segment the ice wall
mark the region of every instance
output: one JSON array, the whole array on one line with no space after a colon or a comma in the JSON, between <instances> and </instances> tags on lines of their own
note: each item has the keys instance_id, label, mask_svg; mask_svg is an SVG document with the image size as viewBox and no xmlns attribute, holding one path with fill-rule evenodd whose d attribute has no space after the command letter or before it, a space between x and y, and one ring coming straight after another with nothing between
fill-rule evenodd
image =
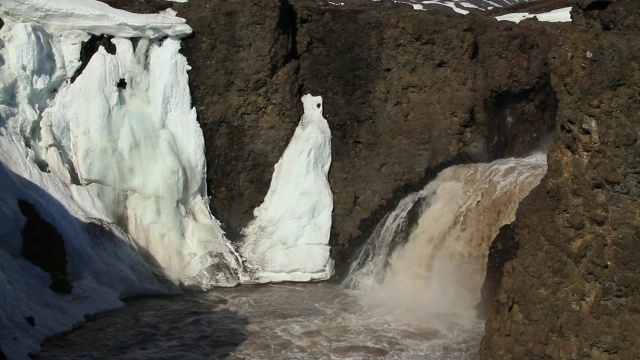
<instances>
[{"instance_id":1,"label":"ice wall","mask_svg":"<svg viewBox=\"0 0 640 360\"><path fill-rule=\"evenodd\" d=\"M245 238L240 250L249 267L249 272L241 276L244 283L258 282L327 280L333 274L333 262L329 254L329 242L333 201L327 178L331 160L331 134L327 123L322 114L322 98L306 95L301 98L304 106L304 113L286 150L276 165L269 190L263 203L254 210L255 219L243 231Z\"/></svg>"},{"instance_id":2,"label":"ice wall","mask_svg":"<svg viewBox=\"0 0 640 360\"><path fill-rule=\"evenodd\" d=\"M162 42L143 39L138 41L136 49L130 39L116 38L112 40L116 47L115 55L100 48L74 83L62 88L42 116L42 140L47 156L51 150L63 154L61 159L46 158L57 169L61 169L60 177L74 179L99 197L110 218L121 226L149 253L150 261L157 262L171 279L184 285L206 289L215 285L234 286L237 282L234 272L238 265L236 256L218 223L209 213L205 182L204 139L196 119L196 112L190 105L186 59L179 54L180 39L170 37Z\"/></svg>"},{"instance_id":3,"label":"ice wall","mask_svg":"<svg viewBox=\"0 0 640 360\"><path fill-rule=\"evenodd\" d=\"M83 188L65 183L52 174L41 171L33 161L31 151L24 146L23 140L1 129L0 141L0 348L9 359L24 359L29 352L37 352L40 343L45 337L70 328L84 320L84 315L123 306L120 298L133 295L173 293L179 290L149 267L138 254L136 244L120 228L111 222L98 205L91 214L84 211L78 202L98 204L99 200ZM18 205L19 200L31 203L42 218L55 227L64 240L67 261L66 277L74 287L70 294L57 293L50 288L51 276L41 268L21 256L23 239L22 233L26 220Z\"/></svg>"},{"instance_id":4,"label":"ice wall","mask_svg":"<svg viewBox=\"0 0 640 360\"><path fill-rule=\"evenodd\" d=\"M27 353L37 351L38 345L45 337L64 330L83 320L84 315L120 306L120 297L141 294L159 294L179 291L175 283L200 288L237 284L238 256L209 211L205 185L204 139L190 104L186 59L179 53L180 37L191 29L170 12L159 15L136 15L112 9L93 0L3 0L0 13L5 24L0 32L0 228L0 349L9 358L25 358ZM66 257L62 274L46 273L45 266L25 259L23 234L28 217L19 206L20 201L29 203L40 218L59 234ZM70 80L79 67L82 42L90 39L91 34L110 34L116 51L112 53L101 47L91 58L75 81ZM54 292L50 287L53 277L62 277L73 286L68 293ZM37 240L48 246L52 242L42 235ZM40 250L44 264L51 260Z\"/></svg>"}]
</instances>

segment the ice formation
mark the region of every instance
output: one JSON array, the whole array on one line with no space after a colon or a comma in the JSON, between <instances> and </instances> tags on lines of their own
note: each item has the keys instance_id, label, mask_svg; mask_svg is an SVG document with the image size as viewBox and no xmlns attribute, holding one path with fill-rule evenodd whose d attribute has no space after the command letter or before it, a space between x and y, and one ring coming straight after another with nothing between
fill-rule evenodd
<instances>
[{"instance_id":1,"label":"ice formation","mask_svg":"<svg viewBox=\"0 0 640 360\"><path fill-rule=\"evenodd\" d=\"M179 291L172 284L165 281L146 264L138 254L135 244L119 227L108 221L105 213L96 205L92 213L86 213L78 203L87 205L96 204L100 201L84 188L63 182L51 173L42 172L33 161L33 152L24 146L24 140L3 128L0 134L0 293L0 348L8 358L26 358L27 353L37 352L40 343L45 337L67 329L84 320L84 315L118 307L123 304L119 299L125 296L148 294L162 294ZM23 238L21 232L26 220L18 205L19 199L33 205L43 219L54 226L63 238L67 261L67 278L73 285L73 292L67 295L54 292L49 287L51 278L49 274L21 256ZM32 319L33 325L29 324L28 319Z\"/></svg>"},{"instance_id":2,"label":"ice formation","mask_svg":"<svg viewBox=\"0 0 640 360\"><path fill-rule=\"evenodd\" d=\"M5 25L0 31L0 253L0 349L10 358L25 358L47 336L66 329L83 320L83 315L121 306L120 298L131 295L177 292L176 284L200 288L236 285L239 257L208 210L205 182L204 142L189 95L186 58L179 54L180 38L192 30L171 11L154 15L128 14L92 0L3 0L0 13ZM66 254L66 280L74 287L69 295L49 289L51 275L24 257L23 233L27 217L18 203L29 203L40 217L60 234ZM101 46L78 75L82 42L90 40L92 34L112 34L110 50Z\"/></svg>"},{"instance_id":3,"label":"ice formation","mask_svg":"<svg viewBox=\"0 0 640 360\"><path fill-rule=\"evenodd\" d=\"M241 277L244 282L308 281L329 279L333 272L333 262L329 254L329 242L333 201L327 178L331 160L331 134L327 123L322 114L322 98L306 95L301 98L304 106L304 113L286 150L276 165L270 188L263 203L254 210L255 219L243 231L245 238L240 250L252 269Z\"/></svg>"},{"instance_id":4,"label":"ice formation","mask_svg":"<svg viewBox=\"0 0 640 360\"><path fill-rule=\"evenodd\" d=\"M134 37L141 37L156 38L162 36L176 36L185 35L191 32L191 28L187 25L185 20L175 16L175 12L169 10L159 14L135 14L112 8L106 4L96 0L2 0L0 11L4 21L35 22L58 34L65 31L82 31L94 34L103 34L129 38Z\"/></svg>"}]
</instances>

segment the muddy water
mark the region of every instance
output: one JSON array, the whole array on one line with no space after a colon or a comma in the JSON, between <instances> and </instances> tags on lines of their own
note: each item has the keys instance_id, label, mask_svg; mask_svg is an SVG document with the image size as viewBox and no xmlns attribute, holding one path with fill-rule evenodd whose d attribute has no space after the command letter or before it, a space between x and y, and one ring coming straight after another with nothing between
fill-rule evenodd
<instances>
[{"instance_id":1,"label":"muddy water","mask_svg":"<svg viewBox=\"0 0 640 360\"><path fill-rule=\"evenodd\" d=\"M502 226L514 221L518 204L540 181L547 171L546 155L538 153L525 158L509 158L487 163L451 166L443 171L420 192L411 194L401 201L398 207L380 222L353 262L345 283L350 288L368 290L371 295L363 297L368 302L377 302L384 306L394 300L394 307L404 306L409 314L431 314L431 323L437 320L445 326L454 319L457 323L474 322L476 317L476 306L480 300L480 294L485 275L489 247Z\"/></svg>"},{"instance_id":2,"label":"muddy water","mask_svg":"<svg viewBox=\"0 0 640 360\"><path fill-rule=\"evenodd\" d=\"M383 359L476 359L484 323L477 318L475 307L479 300L489 245L502 225L513 221L518 204L546 173L546 156L539 154L522 159L505 159L486 164L454 166L444 171L420 192L409 196L379 224L353 264L345 285L356 290L329 283L247 286L174 296L132 300L122 309L101 315L74 331L47 341L40 356L44 359ZM410 226L412 217L418 219Z\"/></svg>"},{"instance_id":3,"label":"muddy water","mask_svg":"<svg viewBox=\"0 0 640 360\"><path fill-rule=\"evenodd\" d=\"M100 315L74 331L46 341L39 358L44 359L317 359L476 359L483 328L482 321L464 325L449 323L447 327L430 323L430 319L409 313L402 307L394 308L392 299L384 306L366 301L369 294L344 289L333 283L248 286L215 290L208 293L192 293L171 297L160 297L130 300L124 308Z\"/></svg>"}]
</instances>

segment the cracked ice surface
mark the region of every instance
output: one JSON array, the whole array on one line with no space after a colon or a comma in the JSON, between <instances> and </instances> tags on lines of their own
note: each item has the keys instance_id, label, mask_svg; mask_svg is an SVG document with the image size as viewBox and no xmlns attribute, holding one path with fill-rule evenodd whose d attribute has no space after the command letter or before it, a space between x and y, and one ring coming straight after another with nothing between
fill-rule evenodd
<instances>
[{"instance_id":1,"label":"cracked ice surface","mask_svg":"<svg viewBox=\"0 0 640 360\"><path fill-rule=\"evenodd\" d=\"M245 238L240 250L242 255L247 259L250 273L242 274L242 281L246 283L256 282L305 281L329 279L333 272L333 261L330 257L329 241L333 203L327 176L331 160L331 134L327 123L322 114L322 98L306 95L301 98L304 106L304 113L286 150L276 165L269 190L263 203L254 210L255 219L243 231Z\"/></svg>"}]
</instances>

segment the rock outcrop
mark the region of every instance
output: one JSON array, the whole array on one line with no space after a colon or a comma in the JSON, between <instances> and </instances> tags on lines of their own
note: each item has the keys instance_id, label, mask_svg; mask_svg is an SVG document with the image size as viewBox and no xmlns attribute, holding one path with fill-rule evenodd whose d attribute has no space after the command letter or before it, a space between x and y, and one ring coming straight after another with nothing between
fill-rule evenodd
<instances>
[{"instance_id":1,"label":"rock outcrop","mask_svg":"<svg viewBox=\"0 0 640 360\"><path fill-rule=\"evenodd\" d=\"M326 118L333 134L330 183L334 196L332 243L338 269L343 268L350 254L386 212L391 209L407 191L420 189L441 167L455 163L488 161L499 157L525 153L554 124L556 101L551 85L546 57L551 38L545 27L532 23L517 27L482 16L447 16L433 12L415 12L408 6L389 3L335 6L320 2L301 0L291 1L255 0L239 2L190 2L173 6L194 29L193 39L185 41L182 50L193 68L190 73L192 94L207 144L208 174L213 214L224 224L232 239L252 218L252 212L265 196L275 164L285 147L301 114L297 99L306 92L324 96Z\"/></svg>"},{"instance_id":2,"label":"rock outcrop","mask_svg":"<svg viewBox=\"0 0 640 360\"><path fill-rule=\"evenodd\" d=\"M632 1L578 1L572 16L581 25L555 39L550 55L551 79L559 101L555 140L548 157L548 174L539 186L520 205L514 227L515 237L520 247L515 260L506 264L498 299L488 317L481 352L482 359L637 359L640 346L640 283L637 278L640 267L640 218L638 202L640 195L640 146L638 142L640 127L639 67L640 39L636 36L640 3Z\"/></svg>"}]
</instances>

